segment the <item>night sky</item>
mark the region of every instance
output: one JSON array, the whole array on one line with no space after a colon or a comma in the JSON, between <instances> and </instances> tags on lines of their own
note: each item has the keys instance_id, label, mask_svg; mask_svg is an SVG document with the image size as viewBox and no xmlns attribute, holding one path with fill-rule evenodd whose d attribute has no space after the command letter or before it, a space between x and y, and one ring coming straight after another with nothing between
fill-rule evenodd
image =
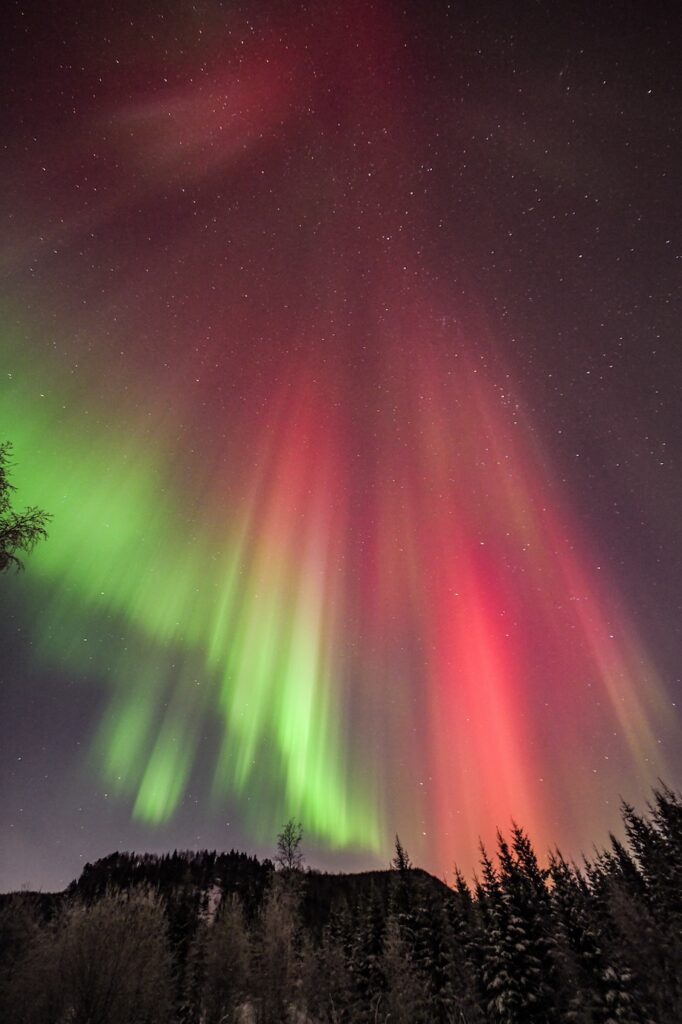
<instances>
[{"instance_id":1,"label":"night sky","mask_svg":"<svg viewBox=\"0 0 682 1024\"><path fill-rule=\"evenodd\" d=\"M335 869L386 866L396 830L415 862L441 875L474 867L479 835L488 843L514 819L526 826L541 852L557 842L568 857L603 841L618 821L619 796L641 805L656 779L681 784L682 416L679 43L665 5L623 4L317 2L67 3L4 3L2 16L0 195L0 439L13 441L17 505L36 504L54 514L49 537L26 561L25 573L0 578L0 887L63 888L87 862L116 849L237 848L268 854L285 819L302 820L309 863Z\"/></svg>"}]
</instances>

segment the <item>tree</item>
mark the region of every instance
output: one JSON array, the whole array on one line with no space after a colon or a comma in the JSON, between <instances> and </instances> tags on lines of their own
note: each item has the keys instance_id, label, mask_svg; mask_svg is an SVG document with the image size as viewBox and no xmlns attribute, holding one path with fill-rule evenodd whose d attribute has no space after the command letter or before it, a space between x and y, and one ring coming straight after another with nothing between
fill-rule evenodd
<instances>
[{"instance_id":1,"label":"tree","mask_svg":"<svg viewBox=\"0 0 682 1024\"><path fill-rule=\"evenodd\" d=\"M416 1024L427 1019L424 995L424 981L412 960L408 943L402 934L400 924L397 918L391 914L387 921L381 967L386 989L385 994L386 1020L398 1024Z\"/></svg>"},{"instance_id":2,"label":"tree","mask_svg":"<svg viewBox=\"0 0 682 1024\"><path fill-rule=\"evenodd\" d=\"M255 965L260 997L258 1001L257 1018L259 1024L281 1024L290 1018L299 992L297 934L299 923L299 898L295 887L289 884L290 878L283 874L273 874L272 883L264 901L256 931Z\"/></svg>"},{"instance_id":3,"label":"tree","mask_svg":"<svg viewBox=\"0 0 682 1024\"><path fill-rule=\"evenodd\" d=\"M566 1009L566 1019L577 1022L588 1021L592 1024L636 1024L641 1019L633 1006L631 973L618 957L618 952L609 960L605 947L603 930L589 886L575 865L569 865L560 854L556 853L550 859L551 897L557 929L557 957Z\"/></svg>"},{"instance_id":4,"label":"tree","mask_svg":"<svg viewBox=\"0 0 682 1024\"><path fill-rule=\"evenodd\" d=\"M202 922L189 952L186 988L193 1014L191 1018L207 1024L219 1024L238 1019L239 1008L248 998L252 951L251 940L241 903L237 894L233 893L220 909L215 920L208 919Z\"/></svg>"},{"instance_id":5,"label":"tree","mask_svg":"<svg viewBox=\"0 0 682 1024\"><path fill-rule=\"evenodd\" d=\"M450 951L448 969L451 990L453 994L453 1013L451 1018L461 1024L484 1024L486 1017L484 1008L486 1000L483 985L484 946L481 903L474 897L460 870L456 867L454 891L448 900L447 909L450 920Z\"/></svg>"},{"instance_id":6,"label":"tree","mask_svg":"<svg viewBox=\"0 0 682 1024\"><path fill-rule=\"evenodd\" d=\"M406 850L402 845L398 834L395 835L395 854L390 866L395 870L404 874L412 868L412 863Z\"/></svg>"},{"instance_id":7,"label":"tree","mask_svg":"<svg viewBox=\"0 0 682 1024\"><path fill-rule=\"evenodd\" d=\"M277 838L277 851L274 860L281 870L285 872L300 871L303 865L304 857L301 848L303 826L292 818L287 822Z\"/></svg>"},{"instance_id":8,"label":"tree","mask_svg":"<svg viewBox=\"0 0 682 1024\"><path fill-rule=\"evenodd\" d=\"M12 510L11 497L16 488L9 482L9 470L11 466L12 446L10 442L0 443L0 573L8 571L12 566L17 570L23 569L23 563L16 552L29 553L38 541L47 537L47 525L51 518L50 514L35 507L27 507L21 514Z\"/></svg>"},{"instance_id":9,"label":"tree","mask_svg":"<svg viewBox=\"0 0 682 1024\"><path fill-rule=\"evenodd\" d=\"M346 943L347 959L351 981L351 1007L350 1020L359 1024L381 1020L378 1008L383 999L384 977L382 966L386 919L386 912L382 897L376 886L372 885L369 892L355 911L346 929Z\"/></svg>"},{"instance_id":10,"label":"tree","mask_svg":"<svg viewBox=\"0 0 682 1024\"><path fill-rule=\"evenodd\" d=\"M561 1020L556 1005L556 968L553 953L551 910L546 882L547 872L539 867L530 842L521 829L514 826L512 848L498 832L498 853L499 869L495 869L486 853L482 851L482 882L480 896L485 930L484 947L483 980L488 999L488 1014L496 1024L541 1024Z\"/></svg>"},{"instance_id":11,"label":"tree","mask_svg":"<svg viewBox=\"0 0 682 1024\"><path fill-rule=\"evenodd\" d=\"M43 1024L61 1018L64 1007L64 996L59 982L57 956L58 943L52 922L47 922L35 894L15 894L0 904L0 1019L22 1024Z\"/></svg>"},{"instance_id":12,"label":"tree","mask_svg":"<svg viewBox=\"0 0 682 1024\"><path fill-rule=\"evenodd\" d=\"M320 942L316 943L310 935L304 935L302 944L301 967L301 983L306 1015L319 1024L346 1024L359 1018L352 1016L353 991L352 986L353 979L346 954L343 916L336 915L324 929Z\"/></svg>"},{"instance_id":13,"label":"tree","mask_svg":"<svg viewBox=\"0 0 682 1024\"><path fill-rule=\"evenodd\" d=\"M57 997L52 998L53 1009L30 1022L37 1024L67 1020L72 1024L126 1024L166 1024L172 1014L173 964L162 903L152 890L131 889L127 892L109 893L90 906L75 902L67 907L52 932L46 931L44 948L39 950L36 966L43 972L45 963L50 963ZM44 981L41 974L34 979L33 991L42 992Z\"/></svg>"},{"instance_id":14,"label":"tree","mask_svg":"<svg viewBox=\"0 0 682 1024\"><path fill-rule=\"evenodd\" d=\"M411 861L397 834L395 840L395 854L391 864L392 869L395 873L391 879L392 883L390 893L390 910L398 922L403 938L411 937L414 923L415 885L415 879Z\"/></svg>"}]
</instances>

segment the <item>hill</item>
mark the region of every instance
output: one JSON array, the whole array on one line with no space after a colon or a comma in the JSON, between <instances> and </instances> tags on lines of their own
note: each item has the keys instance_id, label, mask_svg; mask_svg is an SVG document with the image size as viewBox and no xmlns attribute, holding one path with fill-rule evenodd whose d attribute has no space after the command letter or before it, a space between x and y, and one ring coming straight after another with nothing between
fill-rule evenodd
<instances>
[{"instance_id":1,"label":"hill","mask_svg":"<svg viewBox=\"0 0 682 1024\"><path fill-rule=\"evenodd\" d=\"M656 791L647 817L622 805L627 845L615 840L580 869L555 853L547 869L540 866L526 833L515 827L509 841L500 836L495 859L483 853L479 880L473 890L459 876L453 889L413 866L398 847L393 870L346 874L276 869L273 864L239 852L177 851L162 856L117 852L92 864L61 894L18 893L0 897L0 1019L26 1024L283 1024L549 1024L679 1024L682 1016L682 799L663 787Z\"/></svg>"}]
</instances>

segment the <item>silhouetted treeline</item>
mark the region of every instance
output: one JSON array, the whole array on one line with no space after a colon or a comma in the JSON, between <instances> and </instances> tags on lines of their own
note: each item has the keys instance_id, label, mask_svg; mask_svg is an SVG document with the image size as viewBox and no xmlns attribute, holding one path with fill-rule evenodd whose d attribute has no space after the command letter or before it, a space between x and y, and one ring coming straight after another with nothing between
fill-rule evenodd
<instances>
[{"instance_id":1,"label":"silhouetted treeline","mask_svg":"<svg viewBox=\"0 0 682 1024\"><path fill-rule=\"evenodd\" d=\"M256 1024L352 1024L679 1024L682 1020L682 799L665 787L656 790L646 816L624 804L625 843L612 838L609 848L577 866L556 852L543 867L523 830L514 826L508 839L499 836L495 857L483 850L479 875L471 885L458 873L452 889L412 865L398 841L391 871L342 876L276 869L240 853L176 853L162 857L115 854L85 868L81 878L60 895L16 894L0 898L0 1019L19 1024L225 1024L238 1021Z\"/></svg>"}]
</instances>

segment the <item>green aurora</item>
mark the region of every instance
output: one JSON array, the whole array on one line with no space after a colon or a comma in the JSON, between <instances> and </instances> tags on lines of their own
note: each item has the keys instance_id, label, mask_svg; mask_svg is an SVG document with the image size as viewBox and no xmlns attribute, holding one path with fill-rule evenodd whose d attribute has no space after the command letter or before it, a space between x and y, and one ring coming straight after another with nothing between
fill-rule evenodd
<instances>
[{"instance_id":1,"label":"green aurora","mask_svg":"<svg viewBox=\"0 0 682 1024\"><path fill-rule=\"evenodd\" d=\"M163 438L141 442L132 428L126 443L91 417L52 364L38 369L13 346L5 344L5 365L12 367L2 388L0 433L14 441L17 501L42 506L54 515L49 538L31 557L30 587L33 640L39 658L76 674L84 684L105 686L108 704L93 745L93 757L108 788L131 801L135 818L157 824L173 816L189 785L197 753L206 741L207 721L216 724L223 736L215 757L213 800L249 793L243 809L256 836L269 836L275 823L294 813L304 819L310 833L332 846L378 850L381 831L372 781L354 779L345 757L337 681L332 678L330 651L338 625L333 594L325 594L325 571L316 569L332 542L321 512L299 539L295 512L276 490L293 488L286 462L266 501L265 524L252 499L226 527L223 544L190 529L177 506L170 463L163 455ZM118 637L118 642L97 642L102 635Z\"/></svg>"}]
</instances>

